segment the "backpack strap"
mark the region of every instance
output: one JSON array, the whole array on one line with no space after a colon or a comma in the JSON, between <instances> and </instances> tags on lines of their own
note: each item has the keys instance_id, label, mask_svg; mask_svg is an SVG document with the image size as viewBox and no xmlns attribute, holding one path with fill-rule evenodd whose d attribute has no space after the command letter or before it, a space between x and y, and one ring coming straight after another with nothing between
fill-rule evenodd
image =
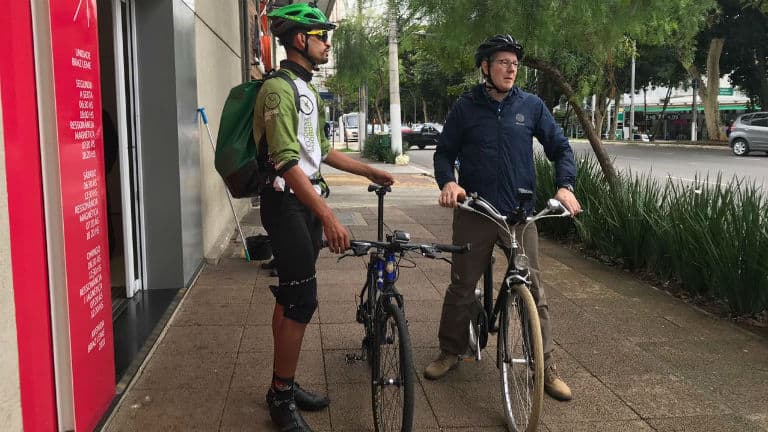
<instances>
[{"instance_id":1,"label":"backpack strap","mask_svg":"<svg viewBox=\"0 0 768 432\"><path fill-rule=\"evenodd\" d=\"M300 101L298 88L292 78L286 72L281 69L269 75L267 79L275 77L281 78L289 84L293 90L295 106L298 113L300 109Z\"/></svg>"}]
</instances>

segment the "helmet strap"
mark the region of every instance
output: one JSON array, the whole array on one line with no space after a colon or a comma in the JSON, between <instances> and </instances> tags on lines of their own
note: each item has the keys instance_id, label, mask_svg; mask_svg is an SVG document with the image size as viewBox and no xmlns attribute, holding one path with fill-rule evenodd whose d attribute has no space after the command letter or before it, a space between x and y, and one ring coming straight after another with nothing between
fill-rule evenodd
<instances>
[{"instance_id":1,"label":"helmet strap","mask_svg":"<svg viewBox=\"0 0 768 432\"><path fill-rule=\"evenodd\" d=\"M286 49L291 49L293 50L306 59L310 63L312 70L316 71L320 69L317 64L310 56L308 51L309 47L309 36L306 32L301 32L305 38L305 44L304 49L300 49L292 44L286 46Z\"/></svg>"},{"instance_id":2,"label":"helmet strap","mask_svg":"<svg viewBox=\"0 0 768 432\"><path fill-rule=\"evenodd\" d=\"M488 73L483 72L481 66L481 71L485 80L484 87L488 90L492 90L499 94L503 94L508 93L501 90L496 86L491 77L490 73L491 61L490 57L487 57L485 60L488 69Z\"/></svg>"}]
</instances>

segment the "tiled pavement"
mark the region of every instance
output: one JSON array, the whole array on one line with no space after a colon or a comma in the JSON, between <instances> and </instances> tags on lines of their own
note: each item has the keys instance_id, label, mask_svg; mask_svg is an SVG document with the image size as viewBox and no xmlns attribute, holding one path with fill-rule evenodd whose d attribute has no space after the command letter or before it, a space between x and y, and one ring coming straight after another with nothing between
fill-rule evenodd
<instances>
[{"instance_id":1,"label":"tiled pavement","mask_svg":"<svg viewBox=\"0 0 768 432\"><path fill-rule=\"evenodd\" d=\"M768 431L768 342L723 320L712 317L618 270L586 259L552 242L542 241L542 268L554 322L553 326L559 370L574 391L574 401L563 403L546 398L540 431ZM234 243L220 263L207 265L186 295L104 430L111 431L273 431L263 399L271 373L271 310L274 302L267 286L275 281L255 263L248 263L238 256L239 245ZM319 308L307 330L297 379L310 389L328 392L333 402L327 411L305 414L315 431L372 431L368 370L364 362L346 365L345 354L358 350L363 330L355 321L355 294L359 291L365 269L363 259L349 258L339 262L325 250L318 261ZM415 431L504 431L497 371L491 361L464 364L440 382L425 381L420 373L437 350L437 329L442 295L449 279L447 263L417 257L416 268L403 269L398 286L404 293L417 371ZM385 219L390 226L405 229L420 241L449 242L451 213L430 202L387 207ZM349 207L335 204L338 215L356 224L348 227L355 238L375 238L376 206ZM257 210L243 221L253 229L258 225ZM337 203L346 201L344 195L336 197Z\"/></svg>"}]
</instances>

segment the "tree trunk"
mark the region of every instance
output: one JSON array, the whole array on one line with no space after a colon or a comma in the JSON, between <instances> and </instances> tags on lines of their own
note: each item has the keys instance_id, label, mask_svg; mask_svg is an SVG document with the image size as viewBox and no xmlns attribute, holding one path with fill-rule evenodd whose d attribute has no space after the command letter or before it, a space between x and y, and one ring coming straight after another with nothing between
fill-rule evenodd
<instances>
[{"instance_id":1,"label":"tree trunk","mask_svg":"<svg viewBox=\"0 0 768 432\"><path fill-rule=\"evenodd\" d=\"M423 123L426 123L427 121L427 104L425 99L422 99L422 105L423 119Z\"/></svg>"},{"instance_id":2,"label":"tree trunk","mask_svg":"<svg viewBox=\"0 0 768 432\"><path fill-rule=\"evenodd\" d=\"M618 118L619 110L621 102L622 95L614 86L612 90L614 95L614 109L612 115L612 119L608 137L609 140L613 140L616 139L616 133L618 125Z\"/></svg>"},{"instance_id":3,"label":"tree trunk","mask_svg":"<svg viewBox=\"0 0 768 432\"><path fill-rule=\"evenodd\" d=\"M756 67L754 68L755 72L754 79L760 83L758 102L762 110L768 110L768 79L766 76L766 70L768 67L768 63L765 56L758 54L763 51L759 50L755 60Z\"/></svg>"},{"instance_id":4,"label":"tree trunk","mask_svg":"<svg viewBox=\"0 0 768 432\"><path fill-rule=\"evenodd\" d=\"M591 123L590 116L586 113L581 105L580 97L576 95L572 87L562 74L557 67L545 61L532 57L526 57L524 63L550 76L561 89L568 99L589 141L604 175L609 184L613 186L616 180L616 173L611 161L603 146L599 135Z\"/></svg>"},{"instance_id":5,"label":"tree trunk","mask_svg":"<svg viewBox=\"0 0 768 432\"><path fill-rule=\"evenodd\" d=\"M713 38L710 43L707 60L707 96L704 102L706 124L709 140L727 141L722 125L719 112L719 105L718 101L720 72L719 63L723 48L724 42L724 38Z\"/></svg>"},{"instance_id":6,"label":"tree trunk","mask_svg":"<svg viewBox=\"0 0 768 432\"><path fill-rule=\"evenodd\" d=\"M662 110L659 116L659 122L657 122L655 129L654 127L653 138L658 137L659 129L660 125L665 121L664 117L668 104L670 100L672 89L672 85L670 84L667 89L667 93L665 98Z\"/></svg>"}]
</instances>

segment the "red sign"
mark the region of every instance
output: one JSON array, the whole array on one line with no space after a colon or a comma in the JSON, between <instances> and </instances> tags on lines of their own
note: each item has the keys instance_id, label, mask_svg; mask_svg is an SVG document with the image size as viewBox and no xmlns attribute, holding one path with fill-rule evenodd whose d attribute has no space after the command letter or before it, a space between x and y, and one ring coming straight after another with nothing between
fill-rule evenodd
<instances>
[{"instance_id":1,"label":"red sign","mask_svg":"<svg viewBox=\"0 0 768 432\"><path fill-rule=\"evenodd\" d=\"M77 431L92 430L107 409L115 393L115 380L109 270L109 254L105 197L104 153L102 131L96 0L56 0L50 2L50 10L55 90L55 99L60 166L65 257L75 422Z\"/></svg>"},{"instance_id":2,"label":"red sign","mask_svg":"<svg viewBox=\"0 0 768 432\"><path fill-rule=\"evenodd\" d=\"M3 48L6 59L0 62L0 92L2 107L8 205L9 228L17 337L23 431L51 431L57 428L50 310L41 165L40 145L38 125L32 25L30 0L6 2L0 15L0 44Z\"/></svg>"}]
</instances>

